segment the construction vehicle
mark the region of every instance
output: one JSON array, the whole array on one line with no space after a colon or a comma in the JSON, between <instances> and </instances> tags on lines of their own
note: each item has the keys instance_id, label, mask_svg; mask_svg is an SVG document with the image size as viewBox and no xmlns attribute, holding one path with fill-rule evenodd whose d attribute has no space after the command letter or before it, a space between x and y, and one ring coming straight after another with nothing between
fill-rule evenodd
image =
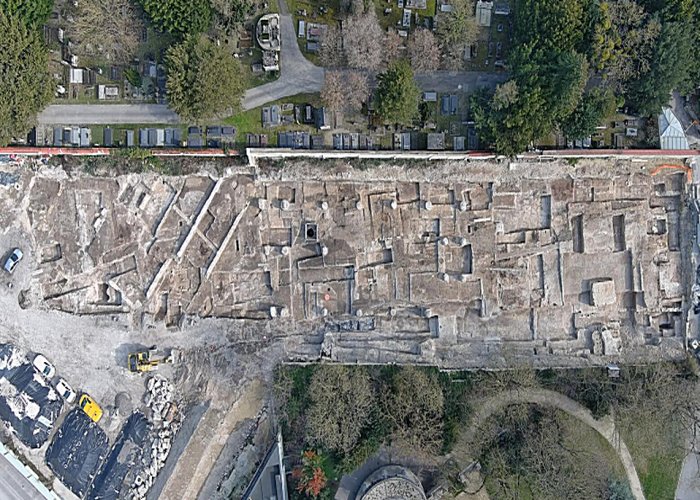
<instances>
[{"instance_id":1,"label":"construction vehicle","mask_svg":"<svg viewBox=\"0 0 700 500\"><path fill-rule=\"evenodd\" d=\"M157 369L160 364L175 364L181 361L181 351L175 349L171 349L166 352L158 350L155 345L150 348L145 350L135 352L128 355L128 369L132 372L146 373Z\"/></svg>"}]
</instances>

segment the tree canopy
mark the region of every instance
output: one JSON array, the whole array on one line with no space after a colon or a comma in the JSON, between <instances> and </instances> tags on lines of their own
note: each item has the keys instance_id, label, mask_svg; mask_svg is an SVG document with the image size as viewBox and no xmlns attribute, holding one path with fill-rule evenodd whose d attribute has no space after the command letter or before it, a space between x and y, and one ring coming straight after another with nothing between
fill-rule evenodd
<instances>
[{"instance_id":1,"label":"tree canopy","mask_svg":"<svg viewBox=\"0 0 700 500\"><path fill-rule=\"evenodd\" d=\"M71 40L77 42L77 53L83 55L100 55L113 63L125 63L130 61L136 53L140 42L141 31L143 24L141 19L132 0L81 0L78 4L75 14L69 19L67 27Z\"/></svg>"},{"instance_id":2,"label":"tree canopy","mask_svg":"<svg viewBox=\"0 0 700 500\"><path fill-rule=\"evenodd\" d=\"M437 30L438 38L448 67L458 69L462 67L465 49L476 40L478 33L478 29L474 14L474 7L472 3L466 0L453 0L451 3L453 9L452 12L446 15L441 15Z\"/></svg>"},{"instance_id":3,"label":"tree canopy","mask_svg":"<svg viewBox=\"0 0 700 500\"><path fill-rule=\"evenodd\" d=\"M365 369L355 369L341 365L333 365L317 371L312 376L309 391L311 403L307 418L307 426L308 440L330 450L346 453L350 452L356 445L364 428L370 420L370 413L375 403L369 375Z\"/></svg>"},{"instance_id":4,"label":"tree canopy","mask_svg":"<svg viewBox=\"0 0 700 500\"><path fill-rule=\"evenodd\" d=\"M53 0L0 0L0 10L8 15L15 15L28 26L37 27L44 23L48 18L53 8Z\"/></svg>"},{"instance_id":5,"label":"tree canopy","mask_svg":"<svg viewBox=\"0 0 700 500\"><path fill-rule=\"evenodd\" d=\"M142 7L154 25L161 30L178 35L197 34L208 30L212 20L213 9L210 0L140 0Z\"/></svg>"},{"instance_id":6,"label":"tree canopy","mask_svg":"<svg viewBox=\"0 0 700 500\"><path fill-rule=\"evenodd\" d=\"M409 55L412 68L417 72L427 72L437 70L440 63L440 53L436 38L430 30L423 28L414 31L409 38L407 50Z\"/></svg>"},{"instance_id":7,"label":"tree canopy","mask_svg":"<svg viewBox=\"0 0 700 500\"><path fill-rule=\"evenodd\" d=\"M515 28L515 40L518 45L528 45L535 50L534 55L538 57L548 57L559 52L568 52L580 47L584 40L585 30L590 14L588 1L582 0L518 0L516 9Z\"/></svg>"},{"instance_id":8,"label":"tree canopy","mask_svg":"<svg viewBox=\"0 0 700 500\"><path fill-rule=\"evenodd\" d=\"M416 367L408 366L394 373L389 383L385 388L382 399L384 417L390 426L394 436L409 446L411 450L419 450L430 453L436 453L441 449L443 442L443 415L445 404L444 395L436 374Z\"/></svg>"},{"instance_id":9,"label":"tree canopy","mask_svg":"<svg viewBox=\"0 0 700 500\"><path fill-rule=\"evenodd\" d=\"M575 52L561 53L551 62L542 63L533 58L530 51L525 47L520 53L516 61L513 79L499 86L492 96L482 91L476 94L472 99L472 109L477 129L482 140L491 145L501 154L512 155L525 151L532 142L545 136L558 124L566 121L578 104L586 82L588 65L584 56Z\"/></svg>"},{"instance_id":10,"label":"tree canopy","mask_svg":"<svg viewBox=\"0 0 700 500\"><path fill-rule=\"evenodd\" d=\"M385 123L409 126L418 115L420 92L414 80L413 72L408 62L404 60L400 60L391 64L387 70L377 76L378 83L376 91L376 111L381 116Z\"/></svg>"},{"instance_id":11,"label":"tree canopy","mask_svg":"<svg viewBox=\"0 0 700 500\"><path fill-rule=\"evenodd\" d=\"M610 117L615 112L616 106L616 99L614 93L609 89L594 88L583 96L569 118L561 123L562 132L569 139L582 139L593 133L596 127L606 118Z\"/></svg>"},{"instance_id":12,"label":"tree canopy","mask_svg":"<svg viewBox=\"0 0 700 500\"><path fill-rule=\"evenodd\" d=\"M343 47L348 65L353 68L375 70L381 66L383 60L382 45L384 34L380 26L374 9L370 8L367 12L352 15L345 22L342 29L343 37Z\"/></svg>"},{"instance_id":13,"label":"tree canopy","mask_svg":"<svg viewBox=\"0 0 700 500\"><path fill-rule=\"evenodd\" d=\"M694 32L692 19L672 21L663 23L650 66L649 70L629 85L629 100L638 111L649 114L656 114L670 100L670 94L673 90L690 91L694 82L691 78L696 74L697 54L692 35Z\"/></svg>"},{"instance_id":14,"label":"tree canopy","mask_svg":"<svg viewBox=\"0 0 700 500\"><path fill-rule=\"evenodd\" d=\"M189 37L182 42L170 48L166 53L167 74L168 72L166 87L171 108L186 120L198 121L214 117L221 112L231 113L239 109L240 101L244 91L244 78L238 61L223 47L217 45L203 35Z\"/></svg>"},{"instance_id":15,"label":"tree canopy","mask_svg":"<svg viewBox=\"0 0 700 500\"><path fill-rule=\"evenodd\" d=\"M617 0L601 2L591 44L591 57L592 65L596 70L603 71L609 82L618 89L624 89L626 83L649 71L655 44L660 32L661 25L658 19L649 15L642 6L631 0Z\"/></svg>"},{"instance_id":16,"label":"tree canopy","mask_svg":"<svg viewBox=\"0 0 700 500\"><path fill-rule=\"evenodd\" d=\"M0 30L3 34L0 44L0 145L4 146L14 137L23 135L31 126L38 112L50 101L52 94L51 81L47 70L48 54L37 32L28 27L17 17L7 15L0 9Z\"/></svg>"}]
</instances>

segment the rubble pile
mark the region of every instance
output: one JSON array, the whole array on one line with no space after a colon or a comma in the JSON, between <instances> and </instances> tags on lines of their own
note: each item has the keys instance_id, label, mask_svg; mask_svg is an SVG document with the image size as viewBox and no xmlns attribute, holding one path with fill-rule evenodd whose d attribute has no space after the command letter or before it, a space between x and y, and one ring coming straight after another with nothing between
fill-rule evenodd
<instances>
[{"instance_id":1,"label":"rubble pile","mask_svg":"<svg viewBox=\"0 0 700 500\"><path fill-rule=\"evenodd\" d=\"M171 448L173 439L182 425L181 414L178 410L175 400L174 387L170 382L160 375L156 375L148 380L145 402L150 412L150 418L153 423L153 436L150 448L150 454L146 453L143 459L143 470L135 477L132 485L130 498L134 500L141 500L145 498L157 475L164 465Z\"/></svg>"}]
</instances>

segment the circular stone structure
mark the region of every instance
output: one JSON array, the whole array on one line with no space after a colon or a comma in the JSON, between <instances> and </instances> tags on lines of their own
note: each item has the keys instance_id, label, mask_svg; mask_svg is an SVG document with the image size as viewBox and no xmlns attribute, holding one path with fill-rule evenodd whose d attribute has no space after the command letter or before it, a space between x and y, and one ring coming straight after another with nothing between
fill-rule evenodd
<instances>
[{"instance_id":1,"label":"circular stone structure","mask_svg":"<svg viewBox=\"0 0 700 500\"><path fill-rule=\"evenodd\" d=\"M373 473L363 482L358 491L355 500L426 500L426 496L419 479L409 470L401 466L395 465L387 465L377 470Z\"/></svg>"}]
</instances>

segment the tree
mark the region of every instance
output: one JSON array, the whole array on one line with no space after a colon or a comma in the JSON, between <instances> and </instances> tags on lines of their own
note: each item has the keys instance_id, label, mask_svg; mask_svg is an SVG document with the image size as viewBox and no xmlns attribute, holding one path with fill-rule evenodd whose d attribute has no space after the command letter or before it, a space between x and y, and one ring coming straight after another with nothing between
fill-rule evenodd
<instances>
[{"instance_id":1,"label":"tree","mask_svg":"<svg viewBox=\"0 0 700 500\"><path fill-rule=\"evenodd\" d=\"M309 389L309 395L311 403L307 416L307 432L308 440L321 446L328 450L336 451L346 454L354 448L370 418L370 413L374 405L374 395L367 371L363 368L331 365L315 371L312 377Z\"/></svg>"},{"instance_id":2,"label":"tree","mask_svg":"<svg viewBox=\"0 0 700 500\"><path fill-rule=\"evenodd\" d=\"M135 55L139 45L143 23L137 14L132 0L81 0L78 4L75 14L68 21L68 32L71 40L78 43L77 54L91 56L100 55L109 61L120 64L130 61Z\"/></svg>"},{"instance_id":3,"label":"tree","mask_svg":"<svg viewBox=\"0 0 700 500\"><path fill-rule=\"evenodd\" d=\"M348 90L346 97L346 110L358 111L362 108L362 104L366 102L369 96L369 85L367 75L357 71L347 72Z\"/></svg>"},{"instance_id":4,"label":"tree","mask_svg":"<svg viewBox=\"0 0 700 500\"><path fill-rule=\"evenodd\" d=\"M542 119L546 114L546 104L543 90L540 85L532 81L525 81L522 85L514 80L508 83L513 87L507 90L497 88L496 95L507 95L509 99L499 99L496 103L486 91L480 90L472 96L471 105L477 132L481 142L485 145L491 145L498 153L511 156L526 151L532 142L550 131L552 127Z\"/></svg>"},{"instance_id":5,"label":"tree","mask_svg":"<svg viewBox=\"0 0 700 500\"><path fill-rule=\"evenodd\" d=\"M297 480L297 491L307 496L315 499L319 497L327 482L326 474L323 469L323 457L313 450L307 450L302 453L302 462L301 466L294 469L292 473L293 478Z\"/></svg>"},{"instance_id":6,"label":"tree","mask_svg":"<svg viewBox=\"0 0 700 500\"><path fill-rule=\"evenodd\" d=\"M384 38L384 34L380 26L374 9L370 8L366 13L350 16L345 22L343 26L343 46L347 60L348 66L359 69L376 70L381 66L383 58L382 54L383 48L381 43Z\"/></svg>"},{"instance_id":7,"label":"tree","mask_svg":"<svg viewBox=\"0 0 700 500\"><path fill-rule=\"evenodd\" d=\"M334 111L357 111L361 109L362 105L367 99L369 95L369 89L367 76L360 72L354 71L337 71L326 71L325 76L324 84L321 90L321 99L326 107Z\"/></svg>"},{"instance_id":8,"label":"tree","mask_svg":"<svg viewBox=\"0 0 700 500\"><path fill-rule=\"evenodd\" d=\"M320 41L319 54L320 61L323 66L332 68L341 67L345 64L345 55L343 49L343 41L340 29L336 24L330 24L324 32Z\"/></svg>"},{"instance_id":9,"label":"tree","mask_svg":"<svg viewBox=\"0 0 700 500\"><path fill-rule=\"evenodd\" d=\"M621 90L625 88L626 83L649 71L656 41L660 33L661 25L658 19L649 16L640 5L632 0L614 0L600 3L598 17L594 29L591 47L591 58L593 67L599 71L603 71L608 80L615 89Z\"/></svg>"},{"instance_id":10,"label":"tree","mask_svg":"<svg viewBox=\"0 0 700 500\"><path fill-rule=\"evenodd\" d=\"M409 64L404 60L400 60L391 64L387 70L377 76L378 83L376 92L377 112L383 119L385 123L395 124L408 126L417 118L419 106L420 91L414 80L414 76Z\"/></svg>"},{"instance_id":11,"label":"tree","mask_svg":"<svg viewBox=\"0 0 700 500\"><path fill-rule=\"evenodd\" d=\"M152 22L158 29L177 35L198 34L208 30L212 19L212 8L210 0L140 0L142 7Z\"/></svg>"},{"instance_id":12,"label":"tree","mask_svg":"<svg viewBox=\"0 0 700 500\"><path fill-rule=\"evenodd\" d=\"M38 112L50 101L52 94L52 83L47 70L48 54L37 32L27 26L18 17L10 16L0 9L0 30L3 34L0 48L0 145L5 147L14 137L24 134L31 126Z\"/></svg>"},{"instance_id":13,"label":"tree","mask_svg":"<svg viewBox=\"0 0 700 500\"><path fill-rule=\"evenodd\" d=\"M492 96L482 90L472 97L472 110L478 134L482 141L493 146L501 154L514 155L525 151L532 142L541 138L550 133L556 124L571 114L579 102L587 78L587 64L584 56L574 52L560 54L552 61L541 64L532 55L532 48L525 47L515 51L512 57L514 70L514 79L498 87Z\"/></svg>"},{"instance_id":14,"label":"tree","mask_svg":"<svg viewBox=\"0 0 700 500\"><path fill-rule=\"evenodd\" d=\"M215 15L216 26L225 31L233 30L244 22L246 18L252 16L255 12L255 4L250 0L211 0L212 9Z\"/></svg>"},{"instance_id":15,"label":"tree","mask_svg":"<svg viewBox=\"0 0 700 500\"><path fill-rule=\"evenodd\" d=\"M219 112L233 113L240 108L240 101L244 91L244 81L239 63L224 47L216 45L203 35L189 37L182 42L170 48L166 55L167 73L168 73L166 85L171 108L186 120L198 121L214 117Z\"/></svg>"},{"instance_id":16,"label":"tree","mask_svg":"<svg viewBox=\"0 0 700 500\"><path fill-rule=\"evenodd\" d=\"M584 55L574 52L566 52L558 55L555 61L542 68L543 87L548 90L546 98L550 108L551 122L557 122L571 114L580 100L587 80L588 72L588 64Z\"/></svg>"},{"instance_id":17,"label":"tree","mask_svg":"<svg viewBox=\"0 0 700 500\"><path fill-rule=\"evenodd\" d=\"M324 84L321 90L321 100L326 107L333 111L339 111L342 109L345 99L345 84L344 84L342 72L328 70L325 74Z\"/></svg>"},{"instance_id":18,"label":"tree","mask_svg":"<svg viewBox=\"0 0 700 500\"><path fill-rule=\"evenodd\" d=\"M626 482L615 480L611 480L608 485L607 494L607 500L634 500L634 495L633 495L629 486Z\"/></svg>"},{"instance_id":19,"label":"tree","mask_svg":"<svg viewBox=\"0 0 700 500\"><path fill-rule=\"evenodd\" d=\"M549 500L565 498L604 498L612 468L594 441L589 443L593 430L581 426L570 417L559 411L535 406L515 405L492 417L490 422L480 430L482 440L480 461L483 465L483 471L492 478L494 489L492 496L502 498L516 498L520 496L515 490L528 493L528 497Z\"/></svg>"},{"instance_id":20,"label":"tree","mask_svg":"<svg viewBox=\"0 0 700 500\"><path fill-rule=\"evenodd\" d=\"M382 411L385 419L390 424L394 436L414 450L421 450L426 453L437 454L441 448L443 436L443 421L444 397L435 372L420 368L409 366L400 369L393 375L388 386L384 388Z\"/></svg>"},{"instance_id":21,"label":"tree","mask_svg":"<svg viewBox=\"0 0 700 500\"><path fill-rule=\"evenodd\" d=\"M657 42L650 70L636 80L630 83L627 94L629 102L640 112L651 115L659 113L662 107L668 104L672 90L689 91L692 85L690 78L693 74L688 70L693 68L696 49L693 45L693 40L689 35L692 22L665 22L662 26L661 33Z\"/></svg>"},{"instance_id":22,"label":"tree","mask_svg":"<svg viewBox=\"0 0 700 500\"><path fill-rule=\"evenodd\" d=\"M37 27L44 23L49 16L53 8L53 0L0 0L0 11L6 13L6 15L14 15L28 26Z\"/></svg>"},{"instance_id":23,"label":"tree","mask_svg":"<svg viewBox=\"0 0 700 500\"><path fill-rule=\"evenodd\" d=\"M583 96L570 116L561 122L562 133L569 139L582 139L592 134L597 126L601 124L605 119L613 115L616 109L616 99L614 93L609 89L594 88Z\"/></svg>"},{"instance_id":24,"label":"tree","mask_svg":"<svg viewBox=\"0 0 700 500\"><path fill-rule=\"evenodd\" d=\"M425 72L434 71L439 67L440 61L440 53L437 41L432 32L426 29L422 28L414 31L408 41L408 52L412 68L416 72Z\"/></svg>"},{"instance_id":25,"label":"tree","mask_svg":"<svg viewBox=\"0 0 700 500\"><path fill-rule=\"evenodd\" d=\"M453 7L453 11L445 16L441 16L438 26L438 37L445 59L445 63L448 68L455 69L462 68L465 51L471 44L475 42L478 34L478 29L474 15L474 8L472 3L465 0L454 0L450 3Z\"/></svg>"},{"instance_id":26,"label":"tree","mask_svg":"<svg viewBox=\"0 0 700 500\"><path fill-rule=\"evenodd\" d=\"M384 64L387 66L401 57L404 46L403 38L394 30L389 30L385 35L383 51L384 59Z\"/></svg>"},{"instance_id":27,"label":"tree","mask_svg":"<svg viewBox=\"0 0 700 500\"><path fill-rule=\"evenodd\" d=\"M545 59L558 52L567 52L581 47L584 41L585 29L588 11L584 9L584 0L518 0L516 7L515 32L515 40L517 45L527 45L535 49L534 56L538 58Z\"/></svg>"}]
</instances>

